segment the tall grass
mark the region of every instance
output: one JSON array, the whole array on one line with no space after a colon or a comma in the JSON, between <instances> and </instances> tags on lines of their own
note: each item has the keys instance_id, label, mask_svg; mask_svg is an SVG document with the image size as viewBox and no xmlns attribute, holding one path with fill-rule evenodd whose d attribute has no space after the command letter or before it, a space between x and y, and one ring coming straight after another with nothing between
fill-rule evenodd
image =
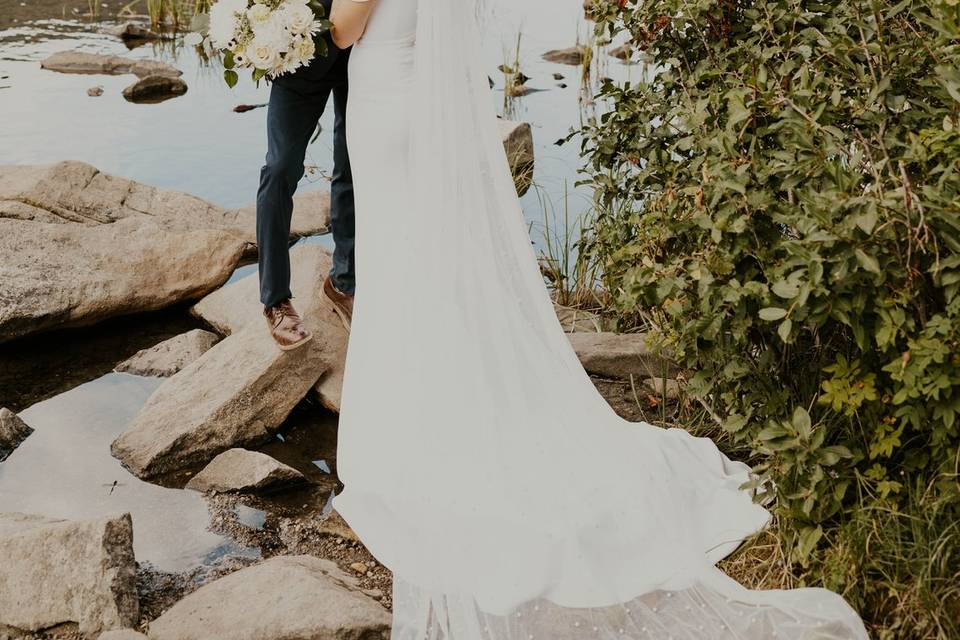
<instances>
[{"instance_id":1,"label":"tall grass","mask_svg":"<svg viewBox=\"0 0 960 640\"><path fill-rule=\"evenodd\" d=\"M196 15L207 12L215 0L133 0L120 11L120 15L127 13L140 13L144 11L149 16L152 27L156 29L163 28L172 28L178 30L187 29Z\"/></svg>"},{"instance_id":2,"label":"tall grass","mask_svg":"<svg viewBox=\"0 0 960 640\"><path fill-rule=\"evenodd\" d=\"M571 212L569 187L565 182L562 200L558 207L541 186L535 183L531 185L536 195L543 215L542 234L543 250L540 257L541 272L550 285L557 302L565 306L584 308L597 308L606 302L600 299L599 285L600 277L599 263L591 259L591 255L581 250L582 239L592 223L591 212L576 215Z\"/></svg>"},{"instance_id":3,"label":"tall grass","mask_svg":"<svg viewBox=\"0 0 960 640\"><path fill-rule=\"evenodd\" d=\"M789 557L787 540L776 519L718 566L744 586L755 589L785 589L809 586L824 586L842 594L866 621L871 639L960 640L960 511L942 494L945 485L960 491L957 472L939 477L929 485L908 484L905 488L907 498L900 507L877 500L862 500L861 504L871 505L846 514L843 523L832 533L827 553L804 565ZM698 436L711 438L726 455L753 464L749 448L739 445L697 405L680 401L666 426L679 426ZM862 481L859 491L870 492L870 484Z\"/></svg>"}]
</instances>

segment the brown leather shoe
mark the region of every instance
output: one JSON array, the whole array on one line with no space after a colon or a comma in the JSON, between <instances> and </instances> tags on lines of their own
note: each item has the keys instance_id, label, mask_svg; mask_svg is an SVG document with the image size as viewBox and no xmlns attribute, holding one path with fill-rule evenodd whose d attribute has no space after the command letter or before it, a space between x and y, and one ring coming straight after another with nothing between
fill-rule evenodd
<instances>
[{"instance_id":1,"label":"brown leather shoe","mask_svg":"<svg viewBox=\"0 0 960 640\"><path fill-rule=\"evenodd\" d=\"M336 289L329 275L323 283L323 288L325 295L333 302L334 309L340 318L345 328L349 331L351 327L354 296L343 293Z\"/></svg>"},{"instance_id":2,"label":"brown leather shoe","mask_svg":"<svg viewBox=\"0 0 960 640\"><path fill-rule=\"evenodd\" d=\"M301 318L292 305L291 301L288 299L272 307L264 307L264 314L273 338L281 350L288 351L301 346L306 343L312 338L312 334L305 326Z\"/></svg>"}]
</instances>

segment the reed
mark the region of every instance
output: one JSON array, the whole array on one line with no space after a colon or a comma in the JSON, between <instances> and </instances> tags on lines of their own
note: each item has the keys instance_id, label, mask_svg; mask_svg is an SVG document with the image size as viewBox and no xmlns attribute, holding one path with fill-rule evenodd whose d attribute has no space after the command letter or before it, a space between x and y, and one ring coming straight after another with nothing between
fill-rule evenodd
<instances>
[{"instance_id":1,"label":"reed","mask_svg":"<svg viewBox=\"0 0 960 640\"><path fill-rule=\"evenodd\" d=\"M591 259L591 255L581 250L583 237L591 225L590 211L575 216L571 211L569 187L565 181L563 196L559 209L547 192L535 182L532 187L536 195L543 218L541 238L543 249L540 258L541 271L551 287L557 302L565 306L583 308L595 308L602 305L599 290L600 274L599 263Z\"/></svg>"},{"instance_id":2,"label":"reed","mask_svg":"<svg viewBox=\"0 0 960 640\"><path fill-rule=\"evenodd\" d=\"M145 10L150 19L151 25L154 29L163 28L172 28L176 30L182 30L188 28L194 17L208 11L214 0L134 0L129 4L125 6L120 13L139 13Z\"/></svg>"}]
</instances>

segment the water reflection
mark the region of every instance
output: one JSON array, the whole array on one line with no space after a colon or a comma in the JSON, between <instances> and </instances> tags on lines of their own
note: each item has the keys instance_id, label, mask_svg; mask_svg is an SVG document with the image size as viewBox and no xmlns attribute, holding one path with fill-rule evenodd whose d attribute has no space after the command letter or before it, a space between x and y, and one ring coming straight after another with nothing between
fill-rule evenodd
<instances>
[{"instance_id":1,"label":"water reflection","mask_svg":"<svg viewBox=\"0 0 960 640\"><path fill-rule=\"evenodd\" d=\"M162 380L112 373L31 407L19 414L35 431L0 467L0 512L25 512L67 519L79 519L131 512L135 534L134 547L138 560L147 560L164 571L182 571L214 558L243 551L228 538L208 531L209 514L206 502L200 494L148 484L129 474L110 454L110 444L126 427Z\"/></svg>"}]
</instances>

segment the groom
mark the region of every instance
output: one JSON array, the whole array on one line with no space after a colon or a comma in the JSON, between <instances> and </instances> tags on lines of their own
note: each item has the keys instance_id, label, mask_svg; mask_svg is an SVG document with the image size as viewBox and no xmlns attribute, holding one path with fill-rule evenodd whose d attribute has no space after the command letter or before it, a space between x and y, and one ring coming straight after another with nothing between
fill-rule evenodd
<instances>
[{"instance_id":1,"label":"groom","mask_svg":"<svg viewBox=\"0 0 960 640\"><path fill-rule=\"evenodd\" d=\"M352 177L346 141L347 67L350 50L339 50L328 33L324 33L328 51L326 57L319 54L310 64L275 79L272 84L267 117L268 151L261 175L257 201L257 240L259 255L260 297L271 335L281 349L292 350L308 342L312 336L291 303L289 241L294 194L303 175L306 150L332 93L335 113L334 136L334 164L331 189L330 222L335 245L332 269L322 288L348 330L352 314L355 281L354 260L354 203ZM328 17L333 0L321 0Z\"/></svg>"}]
</instances>

